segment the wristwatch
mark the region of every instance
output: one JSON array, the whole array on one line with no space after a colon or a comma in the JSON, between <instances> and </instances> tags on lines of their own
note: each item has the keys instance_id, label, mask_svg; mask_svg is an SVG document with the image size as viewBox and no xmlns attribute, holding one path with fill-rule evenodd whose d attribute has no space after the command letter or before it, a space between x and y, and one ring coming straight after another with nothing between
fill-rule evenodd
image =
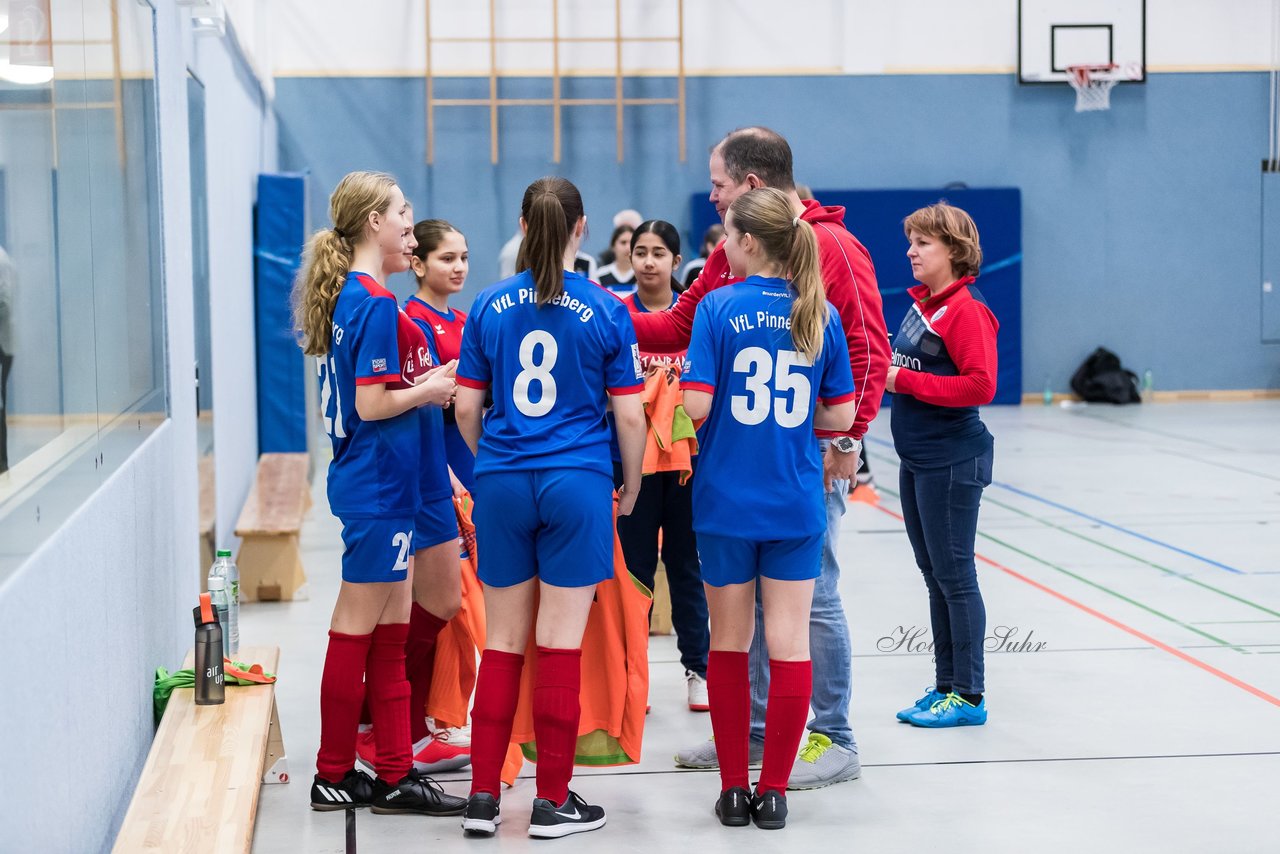
<instances>
[{"instance_id":1,"label":"wristwatch","mask_svg":"<svg viewBox=\"0 0 1280 854\"><path fill-rule=\"evenodd\" d=\"M831 446L835 448L838 452L845 454L851 454L858 453L862 446L861 441L848 436L837 436L831 440Z\"/></svg>"}]
</instances>

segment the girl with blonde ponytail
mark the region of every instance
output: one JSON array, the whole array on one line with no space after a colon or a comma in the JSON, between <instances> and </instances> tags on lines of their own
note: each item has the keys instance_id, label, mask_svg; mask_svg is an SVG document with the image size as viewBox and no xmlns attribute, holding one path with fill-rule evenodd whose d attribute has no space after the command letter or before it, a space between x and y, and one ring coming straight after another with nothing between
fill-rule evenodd
<instances>
[{"instance_id":1,"label":"girl with blonde ponytail","mask_svg":"<svg viewBox=\"0 0 1280 854\"><path fill-rule=\"evenodd\" d=\"M827 303L818 269L816 240L811 226L796 216L786 193L762 187L742 194L727 210L725 250L732 274L745 280L716 289L703 297L695 317L682 386L686 411L695 421L706 418L700 433L700 455L693 496L694 523L710 615L711 635L707 682L715 746L721 774L721 794L714 811L724 825L785 826L787 784L808 713L812 684L809 644L809 615L827 527L822 485L824 469L813 429L848 430L855 415L854 388L847 344L836 309ZM750 697L748 653L752 643L757 582L761 588L770 670L763 768L754 794L748 788Z\"/></svg>"},{"instance_id":2,"label":"girl with blonde ponytail","mask_svg":"<svg viewBox=\"0 0 1280 854\"><path fill-rule=\"evenodd\" d=\"M318 357L322 417L334 451L327 478L330 509L343 523L342 583L332 617L321 685L321 738L310 802L316 810L341 810L353 806L371 806L374 813L458 814L465 804L413 770L410 733L409 687L405 675L415 520L419 507L420 419L416 409L427 404L448 405L454 394L453 364L433 369L422 333L399 308L394 295L384 287L386 258L404 257L412 224L405 198L391 175L357 171L344 177L330 197L331 227L312 235L295 289L295 319L304 352ZM355 769L357 729L366 698L374 727L376 780Z\"/></svg>"}]
</instances>

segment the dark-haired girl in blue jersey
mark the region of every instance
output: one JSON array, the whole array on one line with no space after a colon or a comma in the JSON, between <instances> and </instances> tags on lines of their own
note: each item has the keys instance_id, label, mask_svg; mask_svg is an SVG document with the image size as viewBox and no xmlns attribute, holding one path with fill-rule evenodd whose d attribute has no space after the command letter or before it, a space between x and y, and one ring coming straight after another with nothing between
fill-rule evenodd
<instances>
[{"instance_id":1,"label":"dark-haired girl in blue jersey","mask_svg":"<svg viewBox=\"0 0 1280 854\"><path fill-rule=\"evenodd\" d=\"M639 489L645 425L640 393L643 385L635 334L627 309L619 299L572 270L586 223L579 191L566 179L540 178L525 191L521 209L522 242L515 276L486 289L477 299L465 327L458 376L457 422L475 456L475 521L488 631L478 677L472 720L473 784L462 827L469 833L493 834L499 821L500 772L510 738L536 597L537 674L532 708L538 752L537 787L529 829L531 837L560 837L602 827L605 812L569 790L580 713L581 643L597 583L612 576L613 488L606 406L612 403L624 472L618 514L630 513ZM493 407L481 419L486 389L492 389Z\"/></svg>"},{"instance_id":2,"label":"dark-haired girl in blue jersey","mask_svg":"<svg viewBox=\"0 0 1280 854\"><path fill-rule=\"evenodd\" d=\"M327 482L330 509L343 523L342 586L333 612L321 686L321 740L310 803L317 810L338 810L367 805L379 813L457 814L466 804L412 770L404 650L408 627L415 513L418 508L419 406L449 403L455 389L451 369L430 370L415 342L423 337L384 286L384 257L403 253L412 222L404 196L391 175L355 171L342 179L329 200L333 229L322 229L311 238L295 289L295 321L306 353L318 357L322 415L334 449ZM357 727L366 690L377 741L375 781L354 768Z\"/></svg>"},{"instance_id":3,"label":"dark-haired girl in blue jersey","mask_svg":"<svg viewBox=\"0 0 1280 854\"><path fill-rule=\"evenodd\" d=\"M812 227L794 215L786 194L764 187L743 194L730 206L725 221L725 251L733 275L746 280L708 293L696 313L682 386L686 410L695 421L705 416L694 493L694 522L710 614L711 640L707 677L710 709L723 790L714 810L724 825L778 829L786 824L785 790L808 713L812 682L809 648L809 613L827 524L821 489L824 469L813 429L847 430L855 418L854 388L846 342L837 311L825 299ZM757 577L760 583L770 670L763 768L754 795L748 789L750 698L748 655L753 636Z\"/></svg>"}]
</instances>

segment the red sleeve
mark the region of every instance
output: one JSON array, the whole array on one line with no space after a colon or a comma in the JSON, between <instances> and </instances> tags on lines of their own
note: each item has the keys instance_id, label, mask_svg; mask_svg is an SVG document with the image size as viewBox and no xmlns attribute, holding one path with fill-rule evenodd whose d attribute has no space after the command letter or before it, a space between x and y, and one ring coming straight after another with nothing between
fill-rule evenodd
<instances>
[{"instance_id":1,"label":"red sleeve","mask_svg":"<svg viewBox=\"0 0 1280 854\"><path fill-rule=\"evenodd\" d=\"M908 394L923 402L940 406L965 407L989 404L993 400L996 389L997 365L997 329L994 317L988 308L977 302L972 302L941 333L947 351L958 368L957 376L941 376L904 369L899 370L895 382L896 392Z\"/></svg>"},{"instance_id":2,"label":"red sleeve","mask_svg":"<svg viewBox=\"0 0 1280 854\"><path fill-rule=\"evenodd\" d=\"M665 311L633 314L632 319L640 347L644 352L662 354L684 351L689 344L697 305L705 294L723 283L723 274L727 268L727 261L721 244L714 250L694 283L685 293L681 294L675 306Z\"/></svg>"},{"instance_id":3,"label":"red sleeve","mask_svg":"<svg viewBox=\"0 0 1280 854\"><path fill-rule=\"evenodd\" d=\"M842 240L840 230L820 222L813 225L818 236L823 280L828 300L838 309L848 345L856 395L855 419L848 434L860 440L880 409L891 353L875 271L870 256L856 239ZM839 435L828 431L819 431L822 436Z\"/></svg>"}]
</instances>

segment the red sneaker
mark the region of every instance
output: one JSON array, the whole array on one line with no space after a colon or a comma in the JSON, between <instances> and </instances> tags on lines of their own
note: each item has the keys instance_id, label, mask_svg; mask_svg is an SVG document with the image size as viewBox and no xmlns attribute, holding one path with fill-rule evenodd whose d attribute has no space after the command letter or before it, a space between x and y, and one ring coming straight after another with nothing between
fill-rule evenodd
<instances>
[{"instance_id":1,"label":"red sneaker","mask_svg":"<svg viewBox=\"0 0 1280 854\"><path fill-rule=\"evenodd\" d=\"M361 766L371 775L376 777L376 748L372 727L360 729L357 735L356 746L356 763Z\"/></svg>"},{"instance_id":2,"label":"red sneaker","mask_svg":"<svg viewBox=\"0 0 1280 854\"><path fill-rule=\"evenodd\" d=\"M413 766L421 773L427 774L462 769L470 764L469 748L451 744L444 740L429 735L413 745Z\"/></svg>"}]
</instances>

